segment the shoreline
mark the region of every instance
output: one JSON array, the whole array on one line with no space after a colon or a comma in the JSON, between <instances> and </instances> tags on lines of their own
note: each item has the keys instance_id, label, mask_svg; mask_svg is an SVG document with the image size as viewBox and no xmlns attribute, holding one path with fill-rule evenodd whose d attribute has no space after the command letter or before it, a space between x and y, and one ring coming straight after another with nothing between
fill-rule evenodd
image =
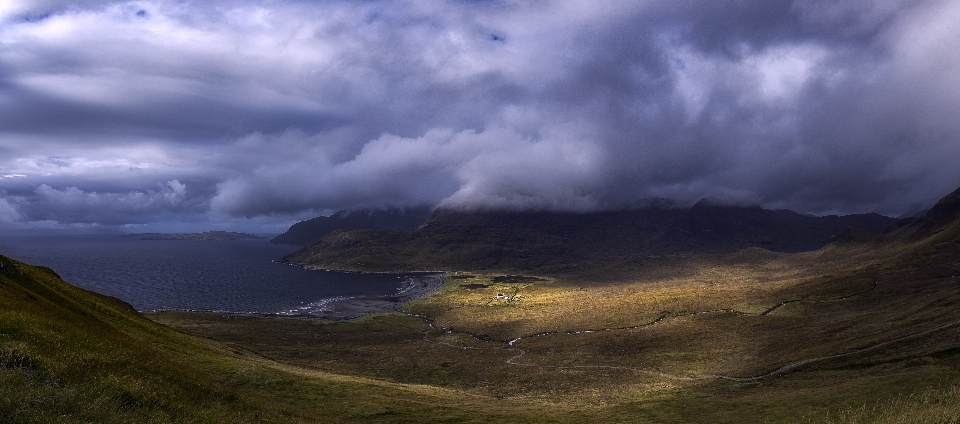
<instances>
[{"instance_id":1,"label":"shoreline","mask_svg":"<svg viewBox=\"0 0 960 424\"><path fill-rule=\"evenodd\" d=\"M328 320L348 320L383 312L400 311L400 305L407 302L424 297L434 292L447 282L443 273L437 271L430 273L418 273L414 275L407 274L411 280L411 284L403 289L397 294L385 296L371 296L325 299L316 306L317 311L299 314L293 313L263 314L269 316L312 318Z\"/></svg>"},{"instance_id":2,"label":"shoreline","mask_svg":"<svg viewBox=\"0 0 960 424\"><path fill-rule=\"evenodd\" d=\"M344 268L324 268L311 265L307 265L275 259L270 262L287 265L307 270L343 273L350 274L363 274L386 275L410 275L433 274L444 274L451 271L439 270L430 270L406 271L402 270L382 271L368 271Z\"/></svg>"},{"instance_id":3,"label":"shoreline","mask_svg":"<svg viewBox=\"0 0 960 424\"><path fill-rule=\"evenodd\" d=\"M340 321L354 319L373 314L394 311L400 311L400 305L407 302L427 296L441 287L446 281L444 272L412 272L410 273L395 273L409 278L412 282L397 293L391 295L379 296L342 297L323 299L303 307L285 312L268 313L262 312L239 312L208 310L196 310L166 309L143 311L138 312L145 314L153 313L174 312L214 313L226 316L253 316L299 318L306 318L335 321Z\"/></svg>"}]
</instances>

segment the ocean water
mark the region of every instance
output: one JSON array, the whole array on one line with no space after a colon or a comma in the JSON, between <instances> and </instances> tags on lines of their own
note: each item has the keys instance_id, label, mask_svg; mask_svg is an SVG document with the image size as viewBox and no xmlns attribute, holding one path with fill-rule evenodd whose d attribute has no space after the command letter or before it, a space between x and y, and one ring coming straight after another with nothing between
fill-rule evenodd
<instances>
[{"instance_id":1,"label":"ocean water","mask_svg":"<svg viewBox=\"0 0 960 424\"><path fill-rule=\"evenodd\" d=\"M309 313L320 310L334 299L371 296L388 296L403 292L415 283L412 276L344 273L308 270L271 261L295 250L296 246L271 244L266 240L205 241L171 240L138 240L134 238L107 235L9 236L0 235L0 254L34 265L48 266L73 285L124 300L140 311L167 310L186 310L294 314Z\"/></svg>"}]
</instances>

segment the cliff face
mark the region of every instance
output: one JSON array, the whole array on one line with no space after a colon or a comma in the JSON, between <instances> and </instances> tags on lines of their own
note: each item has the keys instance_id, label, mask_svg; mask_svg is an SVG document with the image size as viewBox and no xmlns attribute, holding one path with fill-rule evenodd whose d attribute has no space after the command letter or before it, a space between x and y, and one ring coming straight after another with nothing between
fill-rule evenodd
<instances>
[{"instance_id":1,"label":"cliff face","mask_svg":"<svg viewBox=\"0 0 960 424\"><path fill-rule=\"evenodd\" d=\"M605 259L682 253L734 251L752 246L785 250L821 247L834 235L849 227L862 227L876 234L895 222L895 219L874 214L816 217L783 210L768 210L757 207L730 207L701 202L689 209L651 207L641 209L587 213L436 210L416 231L339 230L329 234L318 241L284 258L287 262L323 268L377 271L398 270L485 269L545 270Z\"/></svg>"},{"instance_id":2,"label":"cliff face","mask_svg":"<svg viewBox=\"0 0 960 424\"><path fill-rule=\"evenodd\" d=\"M332 231L343 229L373 229L414 231L430 216L431 208L425 207L420 208L349 211L340 211L328 217L321 216L297 223L292 226L285 232L272 239L271 243L282 244L288 244L304 246L315 242Z\"/></svg>"}]
</instances>

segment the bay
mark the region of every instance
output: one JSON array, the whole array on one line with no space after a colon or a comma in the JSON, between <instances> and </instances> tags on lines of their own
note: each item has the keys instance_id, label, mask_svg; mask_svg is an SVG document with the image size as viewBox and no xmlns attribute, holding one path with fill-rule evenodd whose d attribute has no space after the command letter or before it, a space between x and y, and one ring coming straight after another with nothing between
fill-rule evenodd
<instances>
[{"instance_id":1,"label":"bay","mask_svg":"<svg viewBox=\"0 0 960 424\"><path fill-rule=\"evenodd\" d=\"M403 292L416 282L415 277L407 275L363 274L308 270L271 261L295 250L297 246L272 244L265 240L147 240L111 235L74 235L0 236L0 254L30 264L50 267L67 282L79 287L118 298L133 305L138 311L173 310L187 310L281 314L313 314L335 301L359 297L383 297Z\"/></svg>"}]
</instances>

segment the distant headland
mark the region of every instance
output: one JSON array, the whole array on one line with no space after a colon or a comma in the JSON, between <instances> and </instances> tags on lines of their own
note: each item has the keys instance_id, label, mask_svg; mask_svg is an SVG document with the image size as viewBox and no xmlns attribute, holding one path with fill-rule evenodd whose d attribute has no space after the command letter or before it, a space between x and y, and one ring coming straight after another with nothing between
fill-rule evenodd
<instances>
[{"instance_id":1,"label":"distant headland","mask_svg":"<svg viewBox=\"0 0 960 424\"><path fill-rule=\"evenodd\" d=\"M224 231L206 231L208 232L180 234L149 233L131 234L126 235L123 237L130 237L142 240L209 240L214 241L233 240L256 239L265 239L266 237L259 236L243 233Z\"/></svg>"}]
</instances>

